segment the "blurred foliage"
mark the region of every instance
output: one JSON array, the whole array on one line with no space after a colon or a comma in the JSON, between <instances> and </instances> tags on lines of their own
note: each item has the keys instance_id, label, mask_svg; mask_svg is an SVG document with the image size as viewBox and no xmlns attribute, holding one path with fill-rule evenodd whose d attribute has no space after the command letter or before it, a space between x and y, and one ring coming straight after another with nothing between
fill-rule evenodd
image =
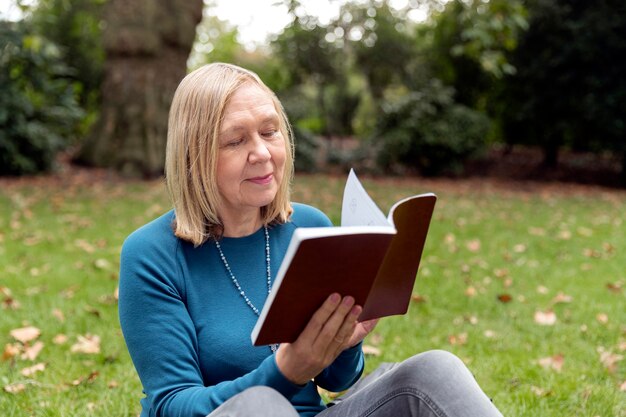
<instances>
[{"instance_id":1,"label":"blurred foliage","mask_svg":"<svg viewBox=\"0 0 626 417\"><path fill-rule=\"evenodd\" d=\"M102 43L102 9L106 0L38 0L36 4L27 17L32 23L34 31L40 36L44 37L59 46L62 58L66 65L73 69L69 78L75 82L76 93L82 107L88 112L89 118L85 120L84 130L86 131L95 118L98 109L99 91L103 76L103 70L105 55Z\"/></svg>"},{"instance_id":2,"label":"blurred foliage","mask_svg":"<svg viewBox=\"0 0 626 417\"><path fill-rule=\"evenodd\" d=\"M411 91L386 104L375 135L375 144L378 148L378 164L387 171L417 169L420 174L427 176L449 173L457 173L466 159L480 150L484 145L484 139L489 128L489 120L483 113L454 102L452 88L445 86L436 79L431 84L420 91Z\"/></svg>"},{"instance_id":3,"label":"blurred foliage","mask_svg":"<svg viewBox=\"0 0 626 417\"><path fill-rule=\"evenodd\" d=\"M598 152L608 150L624 154L626 150L626 136L624 112L626 105L626 62L618 57L626 55L626 3L619 1L604 0L592 3L578 0L529 0L530 22L529 30L521 36L519 46L512 54L512 61L518 68L517 73L507 77L501 99L506 103L501 116L504 124L506 141L513 144L538 145L544 149L546 164L554 166L557 162L559 149L563 147Z\"/></svg>"},{"instance_id":4,"label":"blurred foliage","mask_svg":"<svg viewBox=\"0 0 626 417\"><path fill-rule=\"evenodd\" d=\"M266 45L252 48L239 42L237 28L212 14L213 2L207 0L203 21L198 25L196 43L188 64L191 69L215 61L231 62L255 71L278 94L300 136L319 135L332 142L338 137L357 138L366 146L381 153L375 158L385 170L396 171L414 167L425 173L455 171L480 148L495 142L543 147L547 162L556 163L561 148L626 155L623 110L626 106L626 68L619 58L625 53L626 4L617 0L603 0L591 3L580 0L410 0L400 10L389 0L342 0L339 15L326 24L307 11L298 0L277 1L287 9L292 21ZM105 0L42 0L27 13L35 35L44 36L58 45L58 56L69 69L63 78L74 82L74 93L91 116L97 111L97 98L104 56L100 44L100 10ZM304 152L320 152L321 146L309 146L307 138L301 146ZM334 157L330 148L330 159L350 163L350 152ZM318 157L307 160L321 167L327 162ZM353 152L355 164L364 152ZM91 119L86 118L81 125L84 132ZM425 20L415 19L416 12L422 13Z\"/></svg>"},{"instance_id":5,"label":"blurred foliage","mask_svg":"<svg viewBox=\"0 0 626 417\"><path fill-rule=\"evenodd\" d=\"M71 79L72 72L62 59L62 55L57 45L35 33L26 20L18 23L0 22L0 103L0 175L14 175L33 174L53 169L56 153L71 144L75 139L79 124L84 114L77 102L75 89Z\"/></svg>"}]
</instances>

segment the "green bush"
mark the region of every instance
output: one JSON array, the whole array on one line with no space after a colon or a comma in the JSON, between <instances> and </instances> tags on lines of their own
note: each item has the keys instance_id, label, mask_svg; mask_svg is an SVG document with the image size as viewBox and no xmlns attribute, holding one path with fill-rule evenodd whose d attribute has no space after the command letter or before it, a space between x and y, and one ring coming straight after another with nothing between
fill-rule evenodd
<instances>
[{"instance_id":1,"label":"green bush","mask_svg":"<svg viewBox=\"0 0 626 417\"><path fill-rule=\"evenodd\" d=\"M65 77L71 72L61 59L58 46L38 36L33 35L25 23L0 22L0 101L0 175L15 175L34 174L52 169L56 154L70 144L84 112L76 103L73 85Z\"/></svg>"},{"instance_id":2,"label":"green bush","mask_svg":"<svg viewBox=\"0 0 626 417\"><path fill-rule=\"evenodd\" d=\"M382 117L374 137L374 146L378 148L377 157L378 165L386 171L397 171L403 169L416 169L423 175L434 175L459 171L464 161L478 151L485 145L490 123L486 115L454 102L453 97L453 89L442 86L440 82L434 81L421 91L413 91L384 105Z\"/></svg>"},{"instance_id":3,"label":"green bush","mask_svg":"<svg viewBox=\"0 0 626 417\"><path fill-rule=\"evenodd\" d=\"M301 172L312 172L316 171L320 162L319 154L320 148L322 145L322 140L313 133L303 128L293 125L295 153L295 159L294 163L296 171Z\"/></svg>"}]
</instances>

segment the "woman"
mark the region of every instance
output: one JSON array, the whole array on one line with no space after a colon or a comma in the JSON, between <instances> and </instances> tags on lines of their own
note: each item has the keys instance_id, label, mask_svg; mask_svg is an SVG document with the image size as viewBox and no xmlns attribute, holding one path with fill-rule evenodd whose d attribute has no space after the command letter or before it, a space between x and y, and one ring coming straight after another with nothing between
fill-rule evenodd
<instances>
[{"instance_id":1,"label":"woman","mask_svg":"<svg viewBox=\"0 0 626 417\"><path fill-rule=\"evenodd\" d=\"M176 92L170 109L165 180L175 209L135 231L124 243L121 258L119 311L123 334L146 395L142 402L142 416L366 416L441 416L500 415L459 359L445 352L427 352L393 367L370 384L367 378L350 390L343 400L329 408L321 401L317 387L337 392L348 389L360 379L364 365L361 343L377 322L356 322L361 309L349 294L331 294L294 343L275 346L252 347L249 335L272 284L272 271L277 271L292 234L296 227L332 226L328 218L314 207L289 202L289 190L293 169L293 149L289 124L278 99L256 74L236 66L218 63L199 68L183 79Z\"/></svg>"}]
</instances>

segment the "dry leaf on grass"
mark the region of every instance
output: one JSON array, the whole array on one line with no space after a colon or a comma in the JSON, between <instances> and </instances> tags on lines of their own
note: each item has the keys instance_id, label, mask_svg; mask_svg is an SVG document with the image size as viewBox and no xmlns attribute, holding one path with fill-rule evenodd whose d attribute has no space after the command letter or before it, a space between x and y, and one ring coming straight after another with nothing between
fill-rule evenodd
<instances>
[{"instance_id":1,"label":"dry leaf on grass","mask_svg":"<svg viewBox=\"0 0 626 417\"><path fill-rule=\"evenodd\" d=\"M22 369L20 372L23 376L28 377L33 375L38 372L42 372L44 371L46 367L46 363L38 363L38 364Z\"/></svg>"},{"instance_id":2,"label":"dry leaf on grass","mask_svg":"<svg viewBox=\"0 0 626 417\"><path fill-rule=\"evenodd\" d=\"M531 386L530 388L532 393L540 397L544 397L548 396L552 394L552 390L546 389L539 387L535 386Z\"/></svg>"},{"instance_id":3,"label":"dry leaf on grass","mask_svg":"<svg viewBox=\"0 0 626 417\"><path fill-rule=\"evenodd\" d=\"M65 334L58 334L52 340L54 344L59 345L63 344L67 342L68 338Z\"/></svg>"},{"instance_id":4,"label":"dry leaf on grass","mask_svg":"<svg viewBox=\"0 0 626 417\"><path fill-rule=\"evenodd\" d=\"M60 309L56 308L52 310L52 314L57 320L61 322L65 322L65 316L63 312Z\"/></svg>"},{"instance_id":5,"label":"dry leaf on grass","mask_svg":"<svg viewBox=\"0 0 626 417\"><path fill-rule=\"evenodd\" d=\"M411 297L411 301L415 303L423 303L427 302L427 300L424 296L417 294L413 294Z\"/></svg>"},{"instance_id":6,"label":"dry leaf on grass","mask_svg":"<svg viewBox=\"0 0 626 417\"><path fill-rule=\"evenodd\" d=\"M507 303L511 302L513 298L512 297L510 294L504 293L503 294L499 294L497 297L498 300L503 303Z\"/></svg>"},{"instance_id":7,"label":"dry leaf on grass","mask_svg":"<svg viewBox=\"0 0 626 417\"><path fill-rule=\"evenodd\" d=\"M22 383L16 383L12 384L9 384L4 386L4 391L11 394L16 394L21 392L25 390L26 386Z\"/></svg>"},{"instance_id":8,"label":"dry leaf on grass","mask_svg":"<svg viewBox=\"0 0 626 417\"><path fill-rule=\"evenodd\" d=\"M73 353L96 354L100 352L100 337L97 335L92 335L88 334L84 336L81 335L77 336L78 342L71 346L70 351Z\"/></svg>"},{"instance_id":9,"label":"dry leaf on grass","mask_svg":"<svg viewBox=\"0 0 626 417\"><path fill-rule=\"evenodd\" d=\"M471 252L477 252L479 251L481 247L481 243L479 239L475 239L468 241L466 244L466 248Z\"/></svg>"},{"instance_id":10,"label":"dry leaf on grass","mask_svg":"<svg viewBox=\"0 0 626 417\"><path fill-rule=\"evenodd\" d=\"M5 346L2 356L2 360L5 361L10 359L16 356L17 355L21 352L21 346L16 343L12 344L10 343L6 345Z\"/></svg>"},{"instance_id":11,"label":"dry leaf on grass","mask_svg":"<svg viewBox=\"0 0 626 417\"><path fill-rule=\"evenodd\" d=\"M467 333L464 332L457 335L452 335L448 336L448 342L452 345L465 345L467 342L468 337Z\"/></svg>"},{"instance_id":12,"label":"dry leaf on grass","mask_svg":"<svg viewBox=\"0 0 626 417\"><path fill-rule=\"evenodd\" d=\"M564 357L561 353L553 356L542 358L538 360L538 364L545 369L551 369L560 372L562 369L564 362Z\"/></svg>"},{"instance_id":13,"label":"dry leaf on grass","mask_svg":"<svg viewBox=\"0 0 626 417\"><path fill-rule=\"evenodd\" d=\"M88 376L84 376L72 381L70 385L74 386L78 386L84 383L92 383L96 380L99 375L99 371L92 371Z\"/></svg>"},{"instance_id":14,"label":"dry leaf on grass","mask_svg":"<svg viewBox=\"0 0 626 417\"><path fill-rule=\"evenodd\" d=\"M552 303L554 304L561 303L571 303L573 299L572 297L561 292L560 292L552 299Z\"/></svg>"},{"instance_id":15,"label":"dry leaf on grass","mask_svg":"<svg viewBox=\"0 0 626 417\"><path fill-rule=\"evenodd\" d=\"M626 392L626 380L622 382L619 387L620 391L625 392Z\"/></svg>"},{"instance_id":16,"label":"dry leaf on grass","mask_svg":"<svg viewBox=\"0 0 626 417\"><path fill-rule=\"evenodd\" d=\"M606 351L603 347L599 347L597 350L600 355L600 360L603 365L609 373L615 373L617 369L617 363L624 359L623 355L615 354L610 351Z\"/></svg>"},{"instance_id":17,"label":"dry leaf on grass","mask_svg":"<svg viewBox=\"0 0 626 417\"><path fill-rule=\"evenodd\" d=\"M31 346L26 345L23 352L20 357L21 359L34 361L37 357L43 348L44 347L44 343L40 341L37 341Z\"/></svg>"},{"instance_id":18,"label":"dry leaf on grass","mask_svg":"<svg viewBox=\"0 0 626 417\"><path fill-rule=\"evenodd\" d=\"M379 348L369 345L364 345L363 344L362 349L364 355L379 356L381 355L381 351Z\"/></svg>"},{"instance_id":19,"label":"dry leaf on grass","mask_svg":"<svg viewBox=\"0 0 626 417\"><path fill-rule=\"evenodd\" d=\"M10 331L10 335L15 339L20 342L24 344L36 339L41 335L41 330L33 326L28 326L22 328L14 329Z\"/></svg>"},{"instance_id":20,"label":"dry leaf on grass","mask_svg":"<svg viewBox=\"0 0 626 417\"><path fill-rule=\"evenodd\" d=\"M536 311L534 315L534 320L536 324L547 326L551 326L555 324L557 320L556 314L551 310L547 310L545 311Z\"/></svg>"}]
</instances>

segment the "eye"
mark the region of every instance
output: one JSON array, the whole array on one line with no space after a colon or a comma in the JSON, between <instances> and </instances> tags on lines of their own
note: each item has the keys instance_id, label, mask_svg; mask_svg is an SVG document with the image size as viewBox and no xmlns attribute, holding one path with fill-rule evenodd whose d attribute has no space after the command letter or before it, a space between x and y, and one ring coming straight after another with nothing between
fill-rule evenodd
<instances>
[{"instance_id":1,"label":"eye","mask_svg":"<svg viewBox=\"0 0 626 417\"><path fill-rule=\"evenodd\" d=\"M278 134L278 130L276 129L270 129L261 133L262 136L267 138L271 138L277 135Z\"/></svg>"},{"instance_id":2,"label":"eye","mask_svg":"<svg viewBox=\"0 0 626 417\"><path fill-rule=\"evenodd\" d=\"M240 145L244 142L244 139L242 138L238 138L236 139L230 140L224 145L227 147L236 147Z\"/></svg>"}]
</instances>

